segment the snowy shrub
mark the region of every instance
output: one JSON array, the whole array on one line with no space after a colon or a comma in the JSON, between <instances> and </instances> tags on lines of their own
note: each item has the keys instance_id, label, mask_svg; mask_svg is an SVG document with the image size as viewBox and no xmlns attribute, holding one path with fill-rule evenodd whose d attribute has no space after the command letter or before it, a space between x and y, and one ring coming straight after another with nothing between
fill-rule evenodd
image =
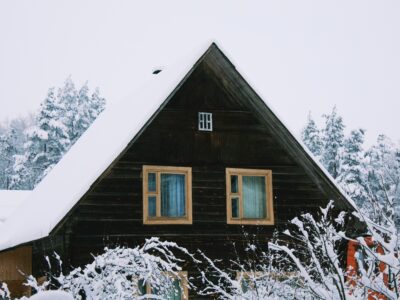
<instances>
[{"instance_id":1,"label":"snowy shrub","mask_svg":"<svg viewBox=\"0 0 400 300\"><path fill-rule=\"evenodd\" d=\"M11 298L10 293L8 287L6 283L1 283L0 288L0 299L9 299Z\"/></svg>"},{"instance_id":2,"label":"snowy shrub","mask_svg":"<svg viewBox=\"0 0 400 300\"><path fill-rule=\"evenodd\" d=\"M325 209L321 209L320 219L316 220L313 215L307 213L293 219L291 223L293 226L293 230L286 230L285 233L296 244L291 246L288 242L269 243L269 248L285 256L287 260L294 264L307 289L312 293L315 298L324 299L347 299L350 294L349 286L345 277L345 271L340 262L340 243L344 240L339 230L343 229L345 215L342 211L335 219L332 215L333 204L332 200Z\"/></svg>"},{"instance_id":3,"label":"snowy shrub","mask_svg":"<svg viewBox=\"0 0 400 300\"><path fill-rule=\"evenodd\" d=\"M290 264L282 265L281 256L269 251L266 244L262 245L260 242L249 241L245 250L246 254L242 255L237 255L236 259L230 261L231 265L229 271L221 269L218 265L221 261L208 258L204 253L200 252L203 268L200 273L203 285L198 294L205 295L211 295L220 299L280 299L311 299L311 294L307 292L301 279Z\"/></svg>"},{"instance_id":4,"label":"snowy shrub","mask_svg":"<svg viewBox=\"0 0 400 300\"><path fill-rule=\"evenodd\" d=\"M304 283L304 287L312 293L314 298L323 299L365 299L369 298L378 299L399 299L400 261L397 228L394 219L393 198L389 198L384 206L376 199L374 205L375 209L380 211L380 219L372 220L363 215L358 211L354 213L367 227L364 235L354 239L346 236L345 223L345 213L341 211L335 219L333 213L333 202L329 203L325 209L321 209L320 217L316 220L311 214L304 214L298 218L294 218L291 222L295 229L285 232L296 244L292 246L285 242L269 243L269 249L283 255L295 265ZM345 269L340 257L341 253L340 245L351 241L356 244L358 249L355 255L357 265L356 270L351 268Z\"/></svg>"},{"instance_id":5,"label":"snowy shrub","mask_svg":"<svg viewBox=\"0 0 400 300\"><path fill-rule=\"evenodd\" d=\"M175 243L166 241L161 241L157 238L146 239L144 246L132 248L119 247L112 249L105 248L104 254L94 257L94 261L83 268L77 268L65 275L62 272L40 285L33 276L29 276L27 284L36 291L41 292L48 289L56 289L68 292L76 299L145 299L150 296L154 299L163 299L170 295L177 295L182 293L184 288L188 288L192 286L188 279L182 276L180 264L184 263L184 260L175 256L174 252L179 252L181 256L193 260L194 258L186 249L179 246ZM176 285L178 280L188 286ZM58 257L61 269L62 263Z\"/></svg>"},{"instance_id":6,"label":"snowy shrub","mask_svg":"<svg viewBox=\"0 0 400 300\"><path fill-rule=\"evenodd\" d=\"M386 299L398 299L400 296L400 264L399 235L398 226L396 226L396 207L395 202L397 189L392 189L393 185L385 183L385 177L380 177L382 187L388 187L388 189L383 188L384 194L377 197L370 191L369 203L374 213L368 216L358 212L354 214L367 225L367 229L368 239L360 237L356 241L359 246L360 250L357 256L359 270L359 274L355 274L357 278L354 283L370 291L375 292L386 297Z\"/></svg>"}]
</instances>

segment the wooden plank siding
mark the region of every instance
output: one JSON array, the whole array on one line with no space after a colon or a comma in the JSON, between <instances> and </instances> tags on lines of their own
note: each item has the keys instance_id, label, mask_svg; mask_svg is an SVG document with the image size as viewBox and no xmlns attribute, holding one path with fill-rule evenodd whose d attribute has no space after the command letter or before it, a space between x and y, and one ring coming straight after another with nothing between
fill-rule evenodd
<instances>
[{"instance_id":1,"label":"wooden plank siding","mask_svg":"<svg viewBox=\"0 0 400 300\"><path fill-rule=\"evenodd\" d=\"M78 266L90 262L93 254L101 253L105 246L119 245L134 246L143 243L144 239L155 236L174 241L193 252L201 248L209 257L230 259L236 257L232 242L240 249L247 241L243 231L256 234L261 243L266 243L276 228L281 229L286 222L304 211L314 212L331 198L339 195L325 179L317 176L315 165L300 161L306 159L293 150L293 142L284 141L291 136L277 136L278 126L274 118L260 117L257 107L244 92L238 92L238 85L224 69L232 68L221 63L221 54L216 53L199 64L189 77L141 134L125 150L91 188L49 237L34 243L34 254L38 261L34 267L34 275L41 276L44 266L40 258L56 249L63 257L64 265ZM143 165L192 167L192 187L193 225L143 225L142 176ZM225 173L226 168L266 169L272 171L275 225L257 226L227 225ZM197 116L199 111L213 113L213 132L198 131ZM196 270L194 266L188 265L189 276Z\"/></svg>"},{"instance_id":2,"label":"wooden plank siding","mask_svg":"<svg viewBox=\"0 0 400 300\"><path fill-rule=\"evenodd\" d=\"M32 246L22 246L11 250L5 251L0 253L0 282L6 282L13 296L14 297L30 296L30 289L22 284L25 280L25 276L23 274L29 275L32 274Z\"/></svg>"}]
</instances>

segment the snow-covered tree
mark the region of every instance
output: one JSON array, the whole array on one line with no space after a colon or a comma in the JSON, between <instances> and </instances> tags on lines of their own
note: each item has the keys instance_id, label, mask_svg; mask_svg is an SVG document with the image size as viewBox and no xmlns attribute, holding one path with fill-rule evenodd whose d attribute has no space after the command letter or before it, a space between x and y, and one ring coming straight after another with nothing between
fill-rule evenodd
<instances>
[{"instance_id":1,"label":"snow-covered tree","mask_svg":"<svg viewBox=\"0 0 400 300\"><path fill-rule=\"evenodd\" d=\"M323 145L321 161L324 166L333 178L337 178L339 174L340 168L340 150L343 145L344 135L344 126L342 118L340 115L338 115L336 107L334 107L331 113L327 115L322 115L325 119L325 126L322 132L322 137Z\"/></svg>"},{"instance_id":2,"label":"snow-covered tree","mask_svg":"<svg viewBox=\"0 0 400 300\"><path fill-rule=\"evenodd\" d=\"M90 98L89 113L91 122L93 122L98 116L105 108L106 102L105 98L101 97L99 88L96 88L92 94Z\"/></svg>"},{"instance_id":3,"label":"snow-covered tree","mask_svg":"<svg viewBox=\"0 0 400 300\"><path fill-rule=\"evenodd\" d=\"M307 147L316 157L320 157L322 148L322 143L320 133L320 131L317 126L314 120L312 119L311 112L310 112L308 116L307 122L305 127L303 129L301 135L302 140Z\"/></svg>"},{"instance_id":4,"label":"snow-covered tree","mask_svg":"<svg viewBox=\"0 0 400 300\"><path fill-rule=\"evenodd\" d=\"M98 88L90 95L89 89L86 82L78 91L70 76L65 82L63 87L59 89L57 95L54 88L50 88L46 97L41 105L40 109L34 120L33 124L28 128L21 126L21 122L13 122L10 124L16 128L17 136L15 143L17 151L2 151L4 158L0 157L0 167L11 161L12 167L8 167L11 171L10 175L0 174L0 185L4 186L3 182L9 182L6 187L12 189L33 189L48 173L97 117L105 106L105 99L101 97ZM0 148L5 147L4 136L0 141ZM6 127L2 132L8 132Z\"/></svg>"},{"instance_id":5,"label":"snow-covered tree","mask_svg":"<svg viewBox=\"0 0 400 300\"><path fill-rule=\"evenodd\" d=\"M57 96L59 102L64 108L63 123L68 129L68 135L72 144L79 136L79 131L76 127L77 120L75 115L76 115L78 110L77 107L78 92L72 79L70 75L65 81L63 87L59 88Z\"/></svg>"},{"instance_id":6,"label":"snow-covered tree","mask_svg":"<svg viewBox=\"0 0 400 300\"><path fill-rule=\"evenodd\" d=\"M364 182L366 179L365 172L363 144L365 131L361 129L351 131L349 137L345 139L341 156L341 168L337 180L340 185L353 200L361 207L366 199L367 195Z\"/></svg>"},{"instance_id":7,"label":"snow-covered tree","mask_svg":"<svg viewBox=\"0 0 400 300\"><path fill-rule=\"evenodd\" d=\"M32 184L36 185L61 158L63 154L67 151L70 145L70 140L68 135L67 128L61 121L64 111L62 106L58 101L55 95L53 87L48 92L47 96L41 106L39 113L36 118L36 124L27 130L27 141L24 146L25 150L25 158L18 161L14 168L16 171L29 167L31 178L21 178L29 188L33 188ZM15 178L15 184L18 184L18 178ZM20 163L26 164L22 167Z\"/></svg>"},{"instance_id":8,"label":"snow-covered tree","mask_svg":"<svg viewBox=\"0 0 400 300\"><path fill-rule=\"evenodd\" d=\"M9 189L11 182L11 178L13 174L14 156L18 154L17 143L17 139L16 132L12 127L9 132L5 133L4 135L0 135L0 173L1 171L0 178L0 188L5 189Z\"/></svg>"},{"instance_id":9,"label":"snow-covered tree","mask_svg":"<svg viewBox=\"0 0 400 300\"><path fill-rule=\"evenodd\" d=\"M32 116L30 115L24 117L19 117L12 120L0 126L0 189L11 189L13 184L14 171L13 168L16 159L15 156L20 155L23 151L23 144L25 143L26 139L24 132L33 122Z\"/></svg>"}]
</instances>

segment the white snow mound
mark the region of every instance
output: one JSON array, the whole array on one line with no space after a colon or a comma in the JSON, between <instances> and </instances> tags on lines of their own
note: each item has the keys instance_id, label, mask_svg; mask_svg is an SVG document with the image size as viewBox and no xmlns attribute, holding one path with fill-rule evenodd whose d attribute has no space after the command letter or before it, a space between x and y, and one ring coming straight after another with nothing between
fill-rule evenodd
<instances>
[{"instance_id":1,"label":"white snow mound","mask_svg":"<svg viewBox=\"0 0 400 300\"><path fill-rule=\"evenodd\" d=\"M74 300L74 299L71 295L66 292L62 291L45 291L34 295L28 299L33 300Z\"/></svg>"}]
</instances>

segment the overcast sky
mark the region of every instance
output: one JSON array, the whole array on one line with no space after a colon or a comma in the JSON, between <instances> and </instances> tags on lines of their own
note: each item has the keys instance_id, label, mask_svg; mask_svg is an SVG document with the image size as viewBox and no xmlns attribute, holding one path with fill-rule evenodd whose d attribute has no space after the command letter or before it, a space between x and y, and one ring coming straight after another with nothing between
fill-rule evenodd
<instances>
[{"instance_id":1,"label":"overcast sky","mask_svg":"<svg viewBox=\"0 0 400 300\"><path fill-rule=\"evenodd\" d=\"M143 77L158 66L166 66L203 46L206 41L215 40L249 81L295 132L300 132L310 110L317 119L336 105L348 128L361 127L367 129L369 143L376 139L377 133L384 133L396 140L400 140L400 1L221 1L98 1L37 1L0 0L0 121L36 110L50 86L61 86L69 74L78 85L88 80L90 87L98 87L110 103L128 95L141 83Z\"/></svg>"}]
</instances>

